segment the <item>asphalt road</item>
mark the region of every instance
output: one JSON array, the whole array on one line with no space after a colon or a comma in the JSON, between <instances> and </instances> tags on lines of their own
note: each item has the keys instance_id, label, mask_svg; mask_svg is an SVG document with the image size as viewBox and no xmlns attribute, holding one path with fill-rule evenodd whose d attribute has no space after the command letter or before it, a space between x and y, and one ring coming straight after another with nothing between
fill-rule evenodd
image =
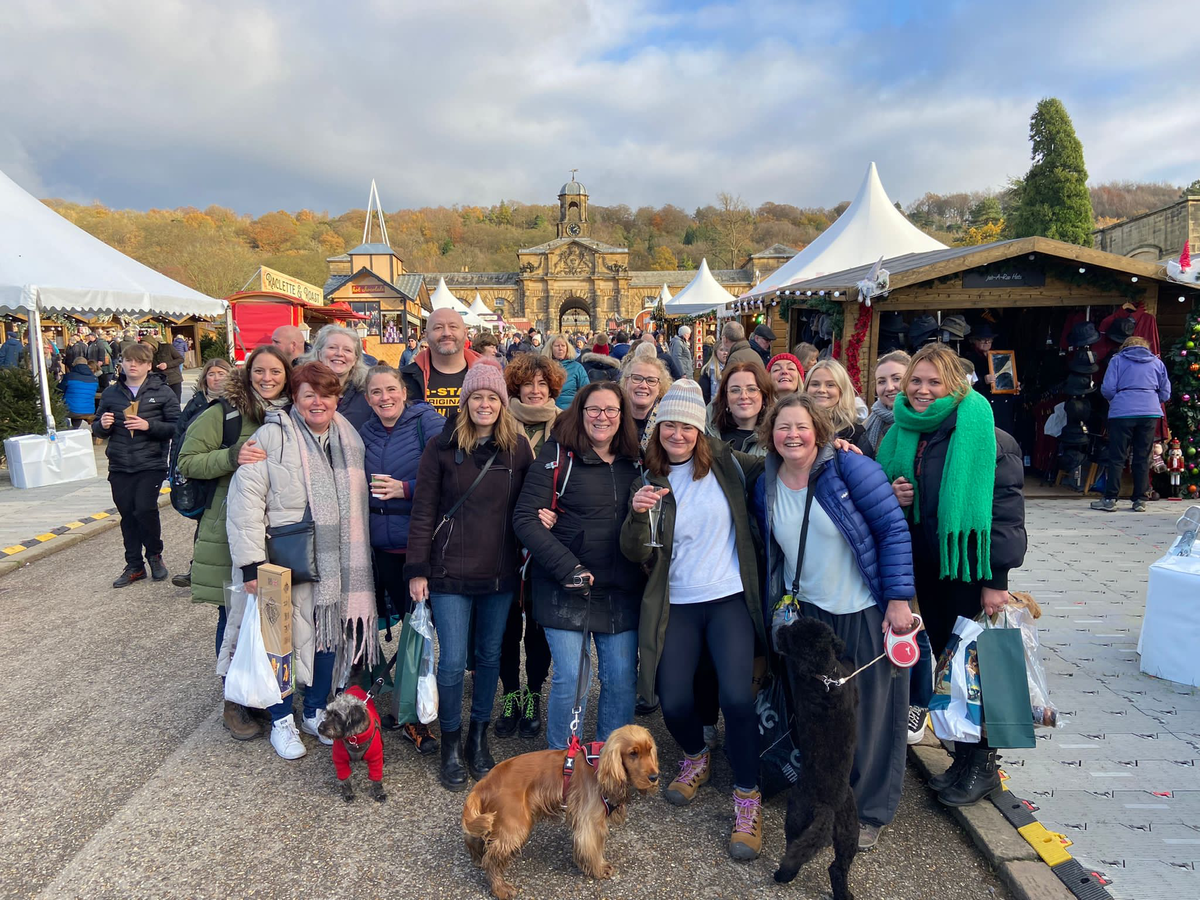
<instances>
[{"instance_id":1,"label":"asphalt road","mask_svg":"<svg viewBox=\"0 0 1200 900\"><path fill-rule=\"evenodd\" d=\"M449 794L437 784L435 765L391 732L385 739L387 804L341 802L327 749L305 735L310 755L294 763L278 759L265 739L234 743L220 725L220 682L211 674L215 608L190 604L188 591L146 581L117 592L108 586L121 569L120 532L115 529L0 579L0 682L6 685L0 741L0 898L323 897L481 898L488 895L482 874L470 865L458 825L464 794ZM784 796L766 804L764 856L752 864L734 863L724 853L732 816L730 769L720 753L713 781L688 809L675 809L657 795L634 801L627 825L612 832L607 853L618 874L606 883L584 878L571 864L569 835L556 823L541 824L509 874L524 898L814 898L827 896L829 851L808 865L792 885L780 888L770 878L783 849ZM850 885L858 898L1001 898L1009 896L967 838L910 771L898 817L875 851L857 857ZM163 513L168 565L173 571L186 565L193 526L167 510ZM644 720L657 738L666 782L679 755L657 714ZM515 737L491 742L497 759L542 746Z\"/></svg>"}]
</instances>

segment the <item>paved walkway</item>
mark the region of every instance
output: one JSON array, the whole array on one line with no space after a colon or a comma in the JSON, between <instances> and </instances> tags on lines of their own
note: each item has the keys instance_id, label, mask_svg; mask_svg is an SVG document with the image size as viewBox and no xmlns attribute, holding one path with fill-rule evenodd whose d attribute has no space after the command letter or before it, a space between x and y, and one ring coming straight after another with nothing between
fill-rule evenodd
<instances>
[{"instance_id":1,"label":"paved walkway","mask_svg":"<svg viewBox=\"0 0 1200 900\"><path fill-rule=\"evenodd\" d=\"M1007 750L1003 754L1011 791L1041 807L1036 816L1048 829L1063 833L1075 843L1069 852L1089 870L1099 870L1113 881L1108 891L1116 898L1151 900L1200 896L1200 768L1200 691L1139 673L1138 647L1149 565L1164 554L1175 535L1174 521L1187 507L1186 503L1154 502L1147 514L1132 514L1124 501L1119 512L1108 514L1090 510L1084 503L1038 500L1028 502L1030 547L1024 568L1010 586L1031 591L1044 610L1039 625L1044 661L1055 706L1070 717L1064 728L1038 730L1038 746L1032 751Z\"/></svg>"}]
</instances>

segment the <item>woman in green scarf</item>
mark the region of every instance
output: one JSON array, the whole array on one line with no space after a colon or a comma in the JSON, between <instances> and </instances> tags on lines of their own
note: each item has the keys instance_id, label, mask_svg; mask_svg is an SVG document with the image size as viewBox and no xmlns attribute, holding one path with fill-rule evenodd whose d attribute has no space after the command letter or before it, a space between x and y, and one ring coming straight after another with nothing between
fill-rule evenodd
<instances>
[{"instance_id":1,"label":"woman in green scarf","mask_svg":"<svg viewBox=\"0 0 1200 900\"><path fill-rule=\"evenodd\" d=\"M1026 546L1023 494L1023 462L1020 447L1011 436L995 427L990 404L968 384L958 356L946 345L932 344L915 353L904 375L902 393L894 403L895 422L883 439L877 455L908 518L912 541L916 590L926 630L935 655L942 654L958 616L973 618L982 610L992 615L1008 602L1008 572L1022 564ZM983 740L978 744L958 744L952 768L929 782L946 805L961 806L975 802L1000 787L994 753Z\"/></svg>"}]
</instances>

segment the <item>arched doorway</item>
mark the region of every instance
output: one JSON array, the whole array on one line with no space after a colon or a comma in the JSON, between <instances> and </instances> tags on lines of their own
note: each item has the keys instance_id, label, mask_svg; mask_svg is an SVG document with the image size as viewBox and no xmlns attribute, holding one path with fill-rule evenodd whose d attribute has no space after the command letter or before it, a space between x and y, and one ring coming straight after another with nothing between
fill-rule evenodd
<instances>
[{"instance_id":1,"label":"arched doorway","mask_svg":"<svg viewBox=\"0 0 1200 900\"><path fill-rule=\"evenodd\" d=\"M591 330L591 311L587 303L581 298L569 298L560 307L559 330L563 333L587 332Z\"/></svg>"}]
</instances>

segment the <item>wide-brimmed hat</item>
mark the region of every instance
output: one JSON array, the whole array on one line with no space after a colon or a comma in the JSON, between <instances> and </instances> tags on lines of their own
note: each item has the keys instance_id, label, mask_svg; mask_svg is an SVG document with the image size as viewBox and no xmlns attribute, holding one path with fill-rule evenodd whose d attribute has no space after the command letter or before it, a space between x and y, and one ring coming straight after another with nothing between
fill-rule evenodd
<instances>
[{"instance_id":1,"label":"wide-brimmed hat","mask_svg":"<svg viewBox=\"0 0 1200 900\"><path fill-rule=\"evenodd\" d=\"M1064 383L1063 391L1068 395L1073 396L1078 396L1090 393L1096 389L1089 374L1070 373Z\"/></svg>"},{"instance_id":2,"label":"wide-brimmed hat","mask_svg":"<svg viewBox=\"0 0 1200 900\"><path fill-rule=\"evenodd\" d=\"M1070 331L1068 337L1068 345L1072 347L1081 347L1094 344L1101 340L1101 336L1093 323L1086 321L1075 324Z\"/></svg>"},{"instance_id":3,"label":"wide-brimmed hat","mask_svg":"<svg viewBox=\"0 0 1200 900\"><path fill-rule=\"evenodd\" d=\"M1111 323L1107 331L1106 335L1109 339L1118 344L1123 344L1125 340L1133 336L1136 328L1136 323L1132 317L1127 316L1115 318Z\"/></svg>"},{"instance_id":4,"label":"wide-brimmed hat","mask_svg":"<svg viewBox=\"0 0 1200 900\"><path fill-rule=\"evenodd\" d=\"M904 320L902 313L893 310L882 313L880 317L880 332L896 335L908 333L910 327Z\"/></svg>"},{"instance_id":5,"label":"wide-brimmed hat","mask_svg":"<svg viewBox=\"0 0 1200 900\"><path fill-rule=\"evenodd\" d=\"M1064 403L1064 413L1069 421L1085 421L1090 417L1091 411L1091 404L1085 397L1079 396L1068 398Z\"/></svg>"},{"instance_id":6,"label":"wide-brimmed hat","mask_svg":"<svg viewBox=\"0 0 1200 900\"><path fill-rule=\"evenodd\" d=\"M909 337L915 347L924 343L937 334L939 325L933 315L925 314L913 319L909 326Z\"/></svg>"},{"instance_id":7,"label":"wide-brimmed hat","mask_svg":"<svg viewBox=\"0 0 1200 900\"><path fill-rule=\"evenodd\" d=\"M1064 427L1058 439L1059 443L1065 445L1087 445L1089 438L1087 427L1083 422L1069 422Z\"/></svg>"},{"instance_id":8,"label":"wide-brimmed hat","mask_svg":"<svg viewBox=\"0 0 1200 900\"><path fill-rule=\"evenodd\" d=\"M1087 460L1087 454L1081 449L1081 445L1060 445L1061 451L1059 455L1059 463L1061 468L1066 471L1070 472L1082 466Z\"/></svg>"},{"instance_id":9,"label":"wide-brimmed hat","mask_svg":"<svg viewBox=\"0 0 1200 900\"><path fill-rule=\"evenodd\" d=\"M972 339L993 339L997 336L990 323L986 319L976 323L969 332Z\"/></svg>"},{"instance_id":10,"label":"wide-brimmed hat","mask_svg":"<svg viewBox=\"0 0 1200 900\"><path fill-rule=\"evenodd\" d=\"M943 318L940 328L944 339L957 340L961 340L971 333L971 328L964 317L958 314L949 316Z\"/></svg>"},{"instance_id":11,"label":"wide-brimmed hat","mask_svg":"<svg viewBox=\"0 0 1200 900\"><path fill-rule=\"evenodd\" d=\"M1089 375L1097 372L1099 368L1093 351L1087 348L1082 348L1073 355L1068 367L1070 372Z\"/></svg>"}]
</instances>

